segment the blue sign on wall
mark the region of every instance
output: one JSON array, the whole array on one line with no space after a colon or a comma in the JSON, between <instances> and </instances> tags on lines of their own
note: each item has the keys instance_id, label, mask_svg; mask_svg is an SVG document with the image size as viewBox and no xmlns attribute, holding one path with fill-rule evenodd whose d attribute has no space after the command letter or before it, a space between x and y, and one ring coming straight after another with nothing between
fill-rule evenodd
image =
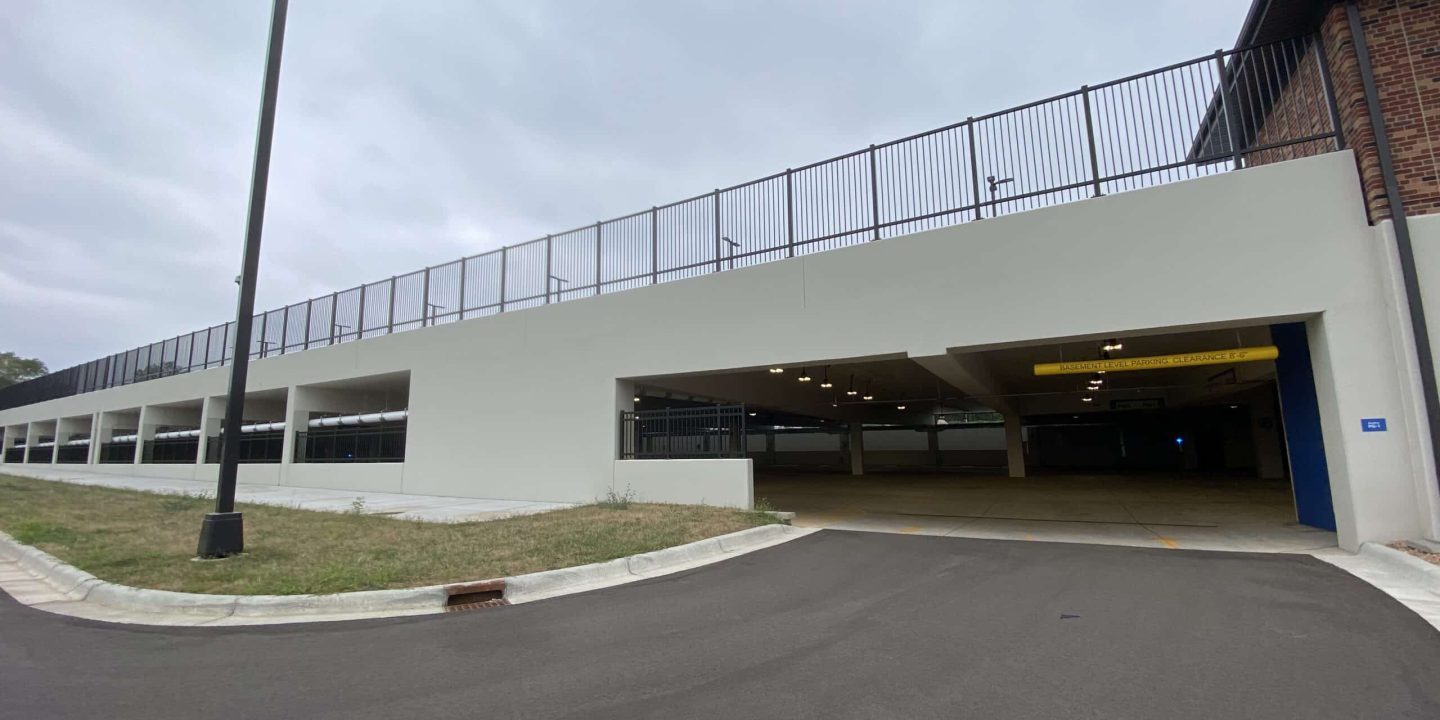
<instances>
[{"instance_id":1,"label":"blue sign on wall","mask_svg":"<svg viewBox=\"0 0 1440 720\"><path fill-rule=\"evenodd\" d=\"M1366 418L1362 420L1362 430L1365 432L1383 432L1387 431L1387 423L1385 418Z\"/></svg>"}]
</instances>

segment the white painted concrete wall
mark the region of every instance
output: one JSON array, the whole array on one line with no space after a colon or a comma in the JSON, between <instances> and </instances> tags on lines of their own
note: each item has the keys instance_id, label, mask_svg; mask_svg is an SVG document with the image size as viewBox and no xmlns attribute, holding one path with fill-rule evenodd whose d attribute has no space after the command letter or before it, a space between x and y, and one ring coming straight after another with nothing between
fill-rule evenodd
<instances>
[{"instance_id":1,"label":"white painted concrete wall","mask_svg":"<svg viewBox=\"0 0 1440 720\"><path fill-rule=\"evenodd\" d=\"M617 495L633 492L635 499L641 502L700 504L748 509L753 505L753 465L749 459L681 459L677 460L614 460L614 484ZM598 495L588 500L601 499Z\"/></svg>"},{"instance_id":2,"label":"white painted concrete wall","mask_svg":"<svg viewBox=\"0 0 1440 720\"><path fill-rule=\"evenodd\" d=\"M1418 505L1406 384L1396 351L1383 245L1365 221L1351 153L1341 152L1126 193L610 295L525 310L257 361L251 368L252 391L410 370L409 433L401 490L426 494L564 501L591 501L616 485L617 408L628 404L629 389L620 378L905 353L915 358L1032 341L1308 319L1342 544L1417 535L1435 511ZM4 425L223 394L226 370L215 369L0 412ZM1360 417L1391 417L1391 433L1360 434Z\"/></svg>"}]
</instances>

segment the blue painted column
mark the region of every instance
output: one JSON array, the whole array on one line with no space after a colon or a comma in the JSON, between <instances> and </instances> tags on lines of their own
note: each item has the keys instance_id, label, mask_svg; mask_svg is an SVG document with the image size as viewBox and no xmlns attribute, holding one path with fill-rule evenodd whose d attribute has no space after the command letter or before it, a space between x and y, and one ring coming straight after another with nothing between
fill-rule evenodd
<instances>
[{"instance_id":1,"label":"blue painted column","mask_svg":"<svg viewBox=\"0 0 1440 720\"><path fill-rule=\"evenodd\" d=\"M1334 531L1336 524L1306 329L1304 322L1271 325L1272 342L1279 350L1276 366L1286 446L1298 519L1301 524Z\"/></svg>"}]
</instances>

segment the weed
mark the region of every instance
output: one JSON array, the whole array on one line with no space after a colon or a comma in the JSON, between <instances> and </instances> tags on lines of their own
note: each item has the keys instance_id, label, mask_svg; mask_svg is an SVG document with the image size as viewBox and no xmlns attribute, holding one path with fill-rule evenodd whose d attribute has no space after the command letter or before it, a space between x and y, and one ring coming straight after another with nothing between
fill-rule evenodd
<instances>
[{"instance_id":1,"label":"weed","mask_svg":"<svg viewBox=\"0 0 1440 720\"><path fill-rule=\"evenodd\" d=\"M600 508L615 510L624 510L629 509L630 505L636 500L636 493L627 485L625 492L617 494L613 488L607 492L606 496L595 503Z\"/></svg>"}]
</instances>

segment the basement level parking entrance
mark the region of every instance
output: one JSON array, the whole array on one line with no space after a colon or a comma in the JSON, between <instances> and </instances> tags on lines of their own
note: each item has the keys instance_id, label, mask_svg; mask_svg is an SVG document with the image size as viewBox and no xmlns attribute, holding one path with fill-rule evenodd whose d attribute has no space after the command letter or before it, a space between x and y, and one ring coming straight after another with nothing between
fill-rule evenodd
<instances>
[{"instance_id":1,"label":"basement level parking entrance","mask_svg":"<svg viewBox=\"0 0 1440 720\"><path fill-rule=\"evenodd\" d=\"M797 512L797 525L926 534L1142 545L1177 548L1296 551L1335 545L1334 520L1303 324L1293 324L1053 342L943 355L820 360L730 371L633 379L638 412L743 406L743 453L755 466L754 498L778 509Z\"/></svg>"}]
</instances>

